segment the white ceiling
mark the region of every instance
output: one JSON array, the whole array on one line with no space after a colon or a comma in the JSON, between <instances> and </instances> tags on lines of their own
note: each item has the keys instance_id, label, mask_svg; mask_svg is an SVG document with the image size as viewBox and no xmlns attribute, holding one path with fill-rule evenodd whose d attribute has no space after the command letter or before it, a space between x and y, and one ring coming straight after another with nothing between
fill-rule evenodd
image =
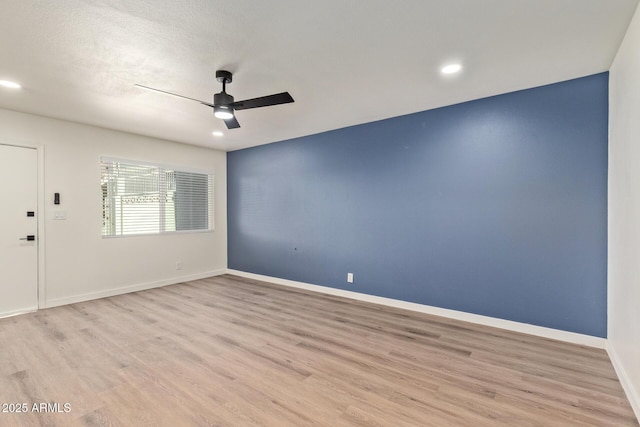
<instances>
[{"instance_id":1,"label":"white ceiling","mask_svg":"<svg viewBox=\"0 0 640 427\"><path fill-rule=\"evenodd\" d=\"M0 79L19 81L24 87L19 92L0 88L0 107L225 150L233 150L391 117L601 72L608 70L639 0L272 0L268 1L234 0L54 0L2 0L0 16ZM223 122L214 118L211 109L194 102L135 88L135 82L211 102L220 85L213 76L218 68L234 72L234 81L226 89L238 100L289 90L296 103L236 112L242 128L228 131ZM439 72L441 65L460 60L465 70L454 78L443 78ZM213 130L224 130L225 137L212 137Z\"/></svg>"}]
</instances>

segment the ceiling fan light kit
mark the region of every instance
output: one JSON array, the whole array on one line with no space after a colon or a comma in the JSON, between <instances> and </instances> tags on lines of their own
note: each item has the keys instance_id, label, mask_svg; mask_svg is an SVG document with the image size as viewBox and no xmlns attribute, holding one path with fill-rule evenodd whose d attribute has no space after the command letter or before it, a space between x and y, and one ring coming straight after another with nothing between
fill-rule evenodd
<instances>
[{"instance_id":1,"label":"ceiling fan light kit","mask_svg":"<svg viewBox=\"0 0 640 427\"><path fill-rule=\"evenodd\" d=\"M235 117L235 111L249 109L271 106L295 102L290 94L286 92L235 102L234 97L226 93L226 85L232 82L232 73L225 70L216 70L216 78L222 85L222 92L214 94L213 104L204 101L141 85L137 84L135 86L154 91L195 101L213 108L215 117L223 120L228 129L233 129L241 127Z\"/></svg>"},{"instance_id":2,"label":"ceiling fan light kit","mask_svg":"<svg viewBox=\"0 0 640 427\"><path fill-rule=\"evenodd\" d=\"M214 109L214 116L217 118L224 120L228 120L234 118L233 109L229 107L224 105L219 105L221 106L215 106Z\"/></svg>"}]
</instances>

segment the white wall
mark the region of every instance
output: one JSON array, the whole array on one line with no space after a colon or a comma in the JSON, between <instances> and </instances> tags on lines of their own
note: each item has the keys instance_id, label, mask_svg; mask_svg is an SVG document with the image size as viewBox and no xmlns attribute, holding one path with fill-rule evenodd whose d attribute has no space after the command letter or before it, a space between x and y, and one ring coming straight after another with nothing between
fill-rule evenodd
<instances>
[{"instance_id":1,"label":"white wall","mask_svg":"<svg viewBox=\"0 0 640 427\"><path fill-rule=\"evenodd\" d=\"M44 243L44 289L41 285L41 306L50 306L166 284L214 274L226 270L227 256L226 184L226 153L202 147L198 147L0 109L0 143L43 147L44 157L44 206L39 206L39 215L44 215L45 232L39 234ZM215 232L101 239L100 156L146 161L215 171ZM66 210L67 220L53 220L53 210ZM53 192L61 193L61 206L53 205ZM176 261L183 261L183 270L176 271Z\"/></svg>"},{"instance_id":2,"label":"white wall","mask_svg":"<svg viewBox=\"0 0 640 427\"><path fill-rule=\"evenodd\" d=\"M610 71L610 125L609 157L608 258L608 349L615 367L637 415L640 420L640 10L635 15Z\"/></svg>"}]
</instances>

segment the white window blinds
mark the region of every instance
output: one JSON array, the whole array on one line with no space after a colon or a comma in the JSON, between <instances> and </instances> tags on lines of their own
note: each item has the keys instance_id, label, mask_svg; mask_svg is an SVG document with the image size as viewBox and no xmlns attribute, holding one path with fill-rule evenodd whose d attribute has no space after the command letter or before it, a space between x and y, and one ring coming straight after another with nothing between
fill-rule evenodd
<instances>
[{"instance_id":1,"label":"white window blinds","mask_svg":"<svg viewBox=\"0 0 640 427\"><path fill-rule=\"evenodd\" d=\"M154 234L185 231L214 230L214 175L210 173L201 173L181 170L177 168L131 161L101 158L102 211L102 236L118 236L142 234Z\"/></svg>"}]
</instances>

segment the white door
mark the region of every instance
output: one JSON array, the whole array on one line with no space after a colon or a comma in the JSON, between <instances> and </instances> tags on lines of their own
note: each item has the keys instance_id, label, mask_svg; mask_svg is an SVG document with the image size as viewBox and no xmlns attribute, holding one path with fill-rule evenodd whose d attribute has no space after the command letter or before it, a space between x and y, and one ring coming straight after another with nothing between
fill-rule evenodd
<instances>
[{"instance_id":1,"label":"white door","mask_svg":"<svg viewBox=\"0 0 640 427\"><path fill-rule=\"evenodd\" d=\"M38 275L37 194L37 153L36 149L0 145L0 317L37 309L38 301Z\"/></svg>"}]
</instances>

